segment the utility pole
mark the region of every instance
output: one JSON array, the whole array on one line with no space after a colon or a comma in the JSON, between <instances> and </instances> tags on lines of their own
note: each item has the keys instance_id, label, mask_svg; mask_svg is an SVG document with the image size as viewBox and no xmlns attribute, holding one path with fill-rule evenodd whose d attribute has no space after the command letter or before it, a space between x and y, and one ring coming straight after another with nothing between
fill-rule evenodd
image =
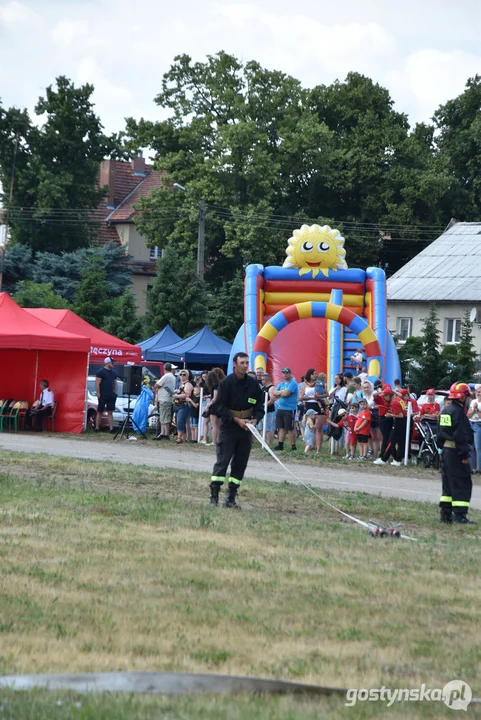
<instances>
[{"instance_id":1,"label":"utility pole","mask_svg":"<svg viewBox=\"0 0 481 720\"><path fill-rule=\"evenodd\" d=\"M206 208L204 200L199 201L198 241L197 250L197 275L202 281L204 278L204 265L205 243L205 228Z\"/></svg>"},{"instance_id":2,"label":"utility pole","mask_svg":"<svg viewBox=\"0 0 481 720\"><path fill-rule=\"evenodd\" d=\"M12 202L16 161L19 139L19 133L17 132L15 136L15 142L11 174L9 196L8 204L6 214L6 218L4 235L4 239L0 261L0 293L2 290L4 269L5 263L5 255L8 236L8 232L10 220L10 210Z\"/></svg>"}]
</instances>

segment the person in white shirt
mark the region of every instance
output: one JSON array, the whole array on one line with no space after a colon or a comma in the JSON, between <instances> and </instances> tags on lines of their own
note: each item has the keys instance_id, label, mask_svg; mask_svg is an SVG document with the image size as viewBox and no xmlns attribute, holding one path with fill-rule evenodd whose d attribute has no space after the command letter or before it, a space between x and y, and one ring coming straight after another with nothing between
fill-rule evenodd
<instances>
[{"instance_id":1,"label":"person in white shirt","mask_svg":"<svg viewBox=\"0 0 481 720\"><path fill-rule=\"evenodd\" d=\"M473 474L481 474L481 385L477 384L475 387L475 398L471 402L467 412L467 416L470 422L474 437L474 444L471 450L471 466Z\"/></svg>"},{"instance_id":2,"label":"person in white shirt","mask_svg":"<svg viewBox=\"0 0 481 720\"><path fill-rule=\"evenodd\" d=\"M352 365L354 365L356 369L356 375L358 375L361 369L361 367L363 360L363 356L362 352L358 349L350 358Z\"/></svg>"},{"instance_id":3,"label":"person in white shirt","mask_svg":"<svg viewBox=\"0 0 481 720\"><path fill-rule=\"evenodd\" d=\"M172 364L167 361L164 365L164 374L160 380L156 382L155 386L157 389L157 398L159 414L159 421L161 425L161 432L154 438L155 440L170 439L170 430L172 418L172 413L173 399L176 381L172 371Z\"/></svg>"},{"instance_id":4,"label":"person in white shirt","mask_svg":"<svg viewBox=\"0 0 481 720\"><path fill-rule=\"evenodd\" d=\"M334 386L330 389L329 394L329 400L333 403L336 399L342 402L346 401L347 389L343 375L337 373L334 378Z\"/></svg>"},{"instance_id":5,"label":"person in white shirt","mask_svg":"<svg viewBox=\"0 0 481 720\"><path fill-rule=\"evenodd\" d=\"M39 399L35 401L30 409L26 412L24 422L24 430L33 430L33 417L36 417L36 432L42 432L43 421L44 417L51 415L54 407L54 393L50 390L48 380L43 379L40 383L41 392Z\"/></svg>"},{"instance_id":6,"label":"person in white shirt","mask_svg":"<svg viewBox=\"0 0 481 720\"><path fill-rule=\"evenodd\" d=\"M362 366L361 371L358 375L359 379L360 377L361 382L365 382L368 378L368 375L366 366Z\"/></svg>"}]
</instances>

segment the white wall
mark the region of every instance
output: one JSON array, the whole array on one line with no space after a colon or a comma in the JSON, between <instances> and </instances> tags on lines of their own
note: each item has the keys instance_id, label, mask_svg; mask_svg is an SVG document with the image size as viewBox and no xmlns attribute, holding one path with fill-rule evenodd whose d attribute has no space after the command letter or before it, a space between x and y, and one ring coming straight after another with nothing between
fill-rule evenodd
<instances>
[{"instance_id":1,"label":"white wall","mask_svg":"<svg viewBox=\"0 0 481 720\"><path fill-rule=\"evenodd\" d=\"M412 330L411 334L414 336L421 336L422 332L422 322L429 313L430 303L414 302L394 302L390 301L387 306L388 316L388 328L392 333L399 334L399 318L412 318ZM440 338L443 345L447 343L446 330L446 318L455 318L462 319L466 311L470 311L472 307L476 307L477 311L477 321L473 325L473 339L477 351L481 354L481 329L477 323L481 324L481 305L477 306L472 304L456 303L437 303L436 306L439 318L439 329L441 333Z\"/></svg>"}]
</instances>

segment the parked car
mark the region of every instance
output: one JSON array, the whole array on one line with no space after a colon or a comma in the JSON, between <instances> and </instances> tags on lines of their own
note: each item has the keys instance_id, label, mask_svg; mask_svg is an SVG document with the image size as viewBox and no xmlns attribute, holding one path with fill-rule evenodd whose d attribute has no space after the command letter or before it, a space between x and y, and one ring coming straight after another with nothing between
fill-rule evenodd
<instances>
[{"instance_id":1,"label":"parked car","mask_svg":"<svg viewBox=\"0 0 481 720\"><path fill-rule=\"evenodd\" d=\"M96 418L98 403L98 399L96 393L96 380L95 376L88 376L87 385L87 428L94 429L96 422ZM123 381L118 379L118 395L113 415L114 427L120 427L124 421L127 413L128 405L128 397L123 391ZM108 419L107 412L103 412L101 420L101 427L108 427ZM131 396L130 401L130 407L131 411L135 407L136 397ZM154 407L152 403L149 407L149 415L154 412Z\"/></svg>"}]
</instances>

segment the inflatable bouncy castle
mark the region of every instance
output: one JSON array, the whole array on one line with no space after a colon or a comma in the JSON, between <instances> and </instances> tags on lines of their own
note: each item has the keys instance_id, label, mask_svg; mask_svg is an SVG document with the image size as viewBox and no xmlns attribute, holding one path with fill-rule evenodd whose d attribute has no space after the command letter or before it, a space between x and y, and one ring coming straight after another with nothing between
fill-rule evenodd
<instances>
[{"instance_id":1,"label":"inflatable bouncy castle","mask_svg":"<svg viewBox=\"0 0 481 720\"><path fill-rule=\"evenodd\" d=\"M369 377L391 383L400 376L400 366L394 341L387 328L386 275L381 268L348 269L343 238L338 231L327 226L304 225L289 238L284 266L264 267L258 264L246 267L244 307L244 324L239 330L233 345L229 367L236 352L243 351L249 355L251 369L261 367L267 370L275 382L281 380L282 367L289 367L298 380L310 366L327 374L329 387L333 384L334 374L350 370L356 375L356 368L352 363L353 354L360 352Z\"/></svg>"}]
</instances>

